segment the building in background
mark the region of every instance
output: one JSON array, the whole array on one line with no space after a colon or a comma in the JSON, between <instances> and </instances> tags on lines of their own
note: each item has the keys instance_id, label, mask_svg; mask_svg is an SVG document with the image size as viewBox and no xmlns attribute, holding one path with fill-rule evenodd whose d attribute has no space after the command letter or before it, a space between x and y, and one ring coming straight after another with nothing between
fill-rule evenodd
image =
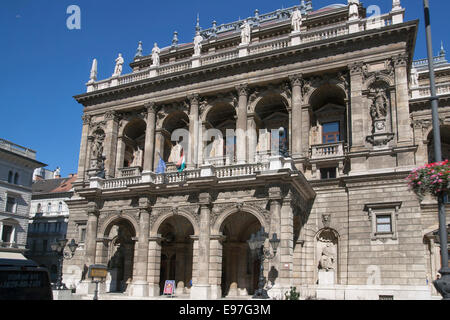
<instances>
[{"instance_id":1,"label":"building in background","mask_svg":"<svg viewBox=\"0 0 450 320\"><path fill-rule=\"evenodd\" d=\"M47 165L36 160L36 152L30 149L13 143L4 139L0 139L0 257L5 258L23 258L26 248L26 243L28 227L29 213L31 202L33 172L37 168L45 167Z\"/></svg>"},{"instance_id":2,"label":"building in background","mask_svg":"<svg viewBox=\"0 0 450 320\"><path fill-rule=\"evenodd\" d=\"M67 225L69 217L69 210L65 201L70 199L73 194L73 188L72 184L76 179L76 175L70 175L66 178L58 178L56 174L54 178L35 181L32 186L32 194L27 243L28 252L27 257L50 271L52 281L56 281L58 260L55 254L51 249L51 243L61 239L65 239L67 230Z\"/></svg>"}]
</instances>

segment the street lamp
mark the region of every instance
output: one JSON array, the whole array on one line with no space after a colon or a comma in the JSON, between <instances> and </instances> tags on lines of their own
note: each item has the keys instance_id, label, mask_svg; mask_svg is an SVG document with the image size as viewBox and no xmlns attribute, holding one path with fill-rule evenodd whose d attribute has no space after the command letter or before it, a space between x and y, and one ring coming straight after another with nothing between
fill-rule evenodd
<instances>
[{"instance_id":1,"label":"street lamp","mask_svg":"<svg viewBox=\"0 0 450 320\"><path fill-rule=\"evenodd\" d=\"M435 83L434 65L432 44L431 31L431 24L430 15L429 0L423 0L425 20L426 35L429 67L430 80L432 116L433 130L434 148L435 162L442 162L441 142L440 127L438 109L438 100ZM443 296L444 300L450 300L450 269L448 266L448 236L446 220L446 215L444 199L444 192L441 192L438 197L439 230L441 257L441 263L442 269L438 272L441 274L441 278L433 282L434 285L438 292Z\"/></svg>"},{"instance_id":2,"label":"street lamp","mask_svg":"<svg viewBox=\"0 0 450 320\"><path fill-rule=\"evenodd\" d=\"M66 285L62 281L62 268L63 260L72 258L78 245L73 238L68 245L70 252L64 251L68 241L67 239L62 239L58 240L51 244L51 249L56 255L58 259L58 270L57 281L53 288L56 290L65 290L67 289Z\"/></svg>"},{"instance_id":3,"label":"street lamp","mask_svg":"<svg viewBox=\"0 0 450 320\"><path fill-rule=\"evenodd\" d=\"M273 259L275 257L277 249L279 245L280 241L277 237L276 233L273 234L272 239L268 240L273 250L273 256L270 252L270 250L265 249L264 246L265 241L268 237L268 233L266 233L263 226L256 234L252 234L249 240L247 241L253 256L257 256L258 259L260 259L260 273L259 277L258 288L254 294L253 298L264 299L268 299L269 297L266 290L264 288L265 283L264 274L264 261Z\"/></svg>"}]
</instances>

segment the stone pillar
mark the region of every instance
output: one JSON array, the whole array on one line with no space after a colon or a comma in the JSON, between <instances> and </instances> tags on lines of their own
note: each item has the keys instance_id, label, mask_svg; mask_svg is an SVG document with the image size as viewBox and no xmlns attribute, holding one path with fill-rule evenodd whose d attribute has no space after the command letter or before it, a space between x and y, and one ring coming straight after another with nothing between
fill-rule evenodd
<instances>
[{"instance_id":1,"label":"stone pillar","mask_svg":"<svg viewBox=\"0 0 450 320\"><path fill-rule=\"evenodd\" d=\"M249 115L247 124L248 136L248 162L251 163L255 163L256 161L256 157L257 137L255 115L254 114L250 115Z\"/></svg>"},{"instance_id":2,"label":"stone pillar","mask_svg":"<svg viewBox=\"0 0 450 320\"><path fill-rule=\"evenodd\" d=\"M160 237L149 238L148 253L148 263L147 280L149 288L149 297L155 297L160 296L160 290L159 286L160 278L161 254L161 246L160 241L161 241Z\"/></svg>"},{"instance_id":3,"label":"stone pillar","mask_svg":"<svg viewBox=\"0 0 450 320\"><path fill-rule=\"evenodd\" d=\"M202 138L206 136L206 123L202 123L200 128L199 129L199 136L197 149L198 155L197 153L198 165L199 167L204 164L204 160L205 156L204 154L205 142Z\"/></svg>"},{"instance_id":4,"label":"stone pillar","mask_svg":"<svg viewBox=\"0 0 450 320\"><path fill-rule=\"evenodd\" d=\"M292 110L292 125L291 129L292 135L291 142L292 140L292 147L291 151L293 159L305 156L302 144L303 142L302 136L303 134L302 130L303 126L302 98L301 88L303 77L302 79L302 75L294 75L290 77L292 89L292 100L291 104Z\"/></svg>"},{"instance_id":5,"label":"stone pillar","mask_svg":"<svg viewBox=\"0 0 450 320\"><path fill-rule=\"evenodd\" d=\"M408 73L407 66L408 56L402 56L394 57L395 76L396 96L395 98L396 102L396 106L393 106L395 111L397 115L398 131L398 135L397 140L399 146L404 145L412 145L412 132L410 124L409 101Z\"/></svg>"},{"instance_id":6,"label":"stone pillar","mask_svg":"<svg viewBox=\"0 0 450 320\"><path fill-rule=\"evenodd\" d=\"M277 254L280 260L279 281L280 285L287 290L290 288L292 278L293 268L293 250L294 246L293 241L294 239L293 212L290 199L285 198L282 203L281 210L281 227L280 240L281 240Z\"/></svg>"},{"instance_id":7,"label":"stone pillar","mask_svg":"<svg viewBox=\"0 0 450 320\"><path fill-rule=\"evenodd\" d=\"M105 175L107 179L111 179L115 177L116 161L117 142L118 136L118 128L119 130L118 124L119 120L116 111L108 111L105 115L105 119L107 123L106 125L105 140L105 144L104 151L106 159L105 160L105 167L106 175Z\"/></svg>"},{"instance_id":8,"label":"stone pillar","mask_svg":"<svg viewBox=\"0 0 450 320\"><path fill-rule=\"evenodd\" d=\"M153 170L154 162L155 156L154 158L155 135L155 127L157 107L153 101L144 105L147 110L146 129L145 145L144 156L144 165L143 172L149 172Z\"/></svg>"},{"instance_id":9,"label":"stone pillar","mask_svg":"<svg viewBox=\"0 0 450 320\"><path fill-rule=\"evenodd\" d=\"M159 162L159 155L161 155L161 157L164 157L164 137L163 133L161 129L157 129L156 131L155 138L155 143L154 162L153 169L155 172Z\"/></svg>"},{"instance_id":10,"label":"stone pillar","mask_svg":"<svg viewBox=\"0 0 450 320\"><path fill-rule=\"evenodd\" d=\"M119 169L123 168L124 163L125 149L125 143L122 136L119 136L117 142L117 146L116 165L116 177L119 177L120 174Z\"/></svg>"},{"instance_id":11,"label":"stone pillar","mask_svg":"<svg viewBox=\"0 0 450 320\"><path fill-rule=\"evenodd\" d=\"M247 160L247 144L246 140L247 122L247 110L248 92L248 88L247 84L243 84L236 87L236 89L238 92L239 99L239 103L237 115L236 137L237 159L237 164L245 164Z\"/></svg>"},{"instance_id":12,"label":"stone pillar","mask_svg":"<svg viewBox=\"0 0 450 320\"><path fill-rule=\"evenodd\" d=\"M140 227L138 240L136 253L134 260L134 271L133 282L132 286L131 295L135 297L144 297L148 296L149 292L149 288L147 280L148 267L149 245L149 223L150 209L147 204L144 203L142 208L140 210L139 227Z\"/></svg>"},{"instance_id":13,"label":"stone pillar","mask_svg":"<svg viewBox=\"0 0 450 320\"><path fill-rule=\"evenodd\" d=\"M82 117L83 124L82 129L82 134L80 146L80 152L79 157L78 170L77 181L84 181L86 177L85 176L86 171L89 169L86 165L87 161L85 160L89 157L88 152L88 142L89 128L91 120L91 116L86 114L85 113Z\"/></svg>"},{"instance_id":14,"label":"stone pillar","mask_svg":"<svg viewBox=\"0 0 450 320\"><path fill-rule=\"evenodd\" d=\"M197 94L187 96L190 101L189 127L189 149L188 160L187 164L188 168L196 168L198 164L198 149L197 145L199 142L199 95Z\"/></svg>"},{"instance_id":15,"label":"stone pillar","mask_svg":"<svg viewBox=\"0 0 450 320\"><path fill-rule=\"evenodd\" d=\"M363 78L362 63L350 65L350 79L351 93L350 102L351 108L352 126L351 139L352 143L351 147L351 151L359 151L364 148L365 143L364 140L368 133L364 132L364 114L367 110L368 107L364 105L363 100Z\"/></svg>"},{"instance_id":16,"label":"stone pillar","mask_svg":"<svg viewBox=\"0 0 450 320\"><path fill-rule=\"evenodd\" d=\"M193 285L191 292L191 298L194 299L207 300L211 298L211 286L209 282L210 247L210 216L211 212L210 205L211 200L209 193L201 193L199 197L200 207L200 230L198 242L198 254L197 271L198 273L197 280Z\"/></svg>"},{"instance_id":17,"label":"stone pillar","mask_svg":"<svg viewBox=\"0 0 450 320\"><path fill-rule=\"evenodd\" d=\"M211 236L210 249L210 256L211 254L210 263L210 273L211 295L211 299L220 299L222 296L221 288L222 272L222 259L223 249L221 241L223 240L223 236Z\"/></svg>"},{"instance_id":18,"label":"stone pillar","mask_svg":"<svg viewBox=\"0 0 450 320\"><path fill-rule=\"evenodd\" d=\"M302 107L302 133L301 152L304 157L308 157L309 153L310 143L310 131L311 127L310 116L310 105L305 103Z\"/></svg>"}]
</instances>

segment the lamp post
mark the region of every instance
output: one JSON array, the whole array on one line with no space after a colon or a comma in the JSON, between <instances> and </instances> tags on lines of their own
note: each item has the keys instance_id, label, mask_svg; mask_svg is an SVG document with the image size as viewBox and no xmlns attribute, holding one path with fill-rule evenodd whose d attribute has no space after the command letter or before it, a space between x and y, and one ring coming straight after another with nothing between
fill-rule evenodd
<instances>
[{"instance_id":1,"label":"lamp post","mask_svg":"<svg viewBox=\"0 0 450 320\"><path fill-rule=\"evenodd\" d=\"M58 240L51 244L51 249L56 255L58 259L58 268L57 281L53 288L56 290L65 290L67 289L66 285L62 281L62 268L63 260L72 258L78 245L73 238L68 245L70 252L65 252L64 250L67 244L68 240L66 239L62 239Z\"/></svg>"},{"instance_id":2,"label":"lamp post","mask_svg":"<svg viewBox=\"0 0 450 320\"><path fill-rule=\"evenodd\" d=\"M264 261L273 259L275 257L278 246L280 241L277 237L277 233L274 233L272 239L268 240L273 250L273 256L269 250L265 249L264 246L265 241L268 237L268 233L266 233L263 227L255 234L251 234L250 240L247 241L252 252L253 256L257 256L260 261L260 272L259 277L258 288L254 294L253 298L262 299L268 299L269 297L266 290L264 288L265 283L264 274Z\"/></svg>"},{"instance_id":3,"label":"lamp post","mask_svg":"<svg viewBox=\"0 0 450 320\"><path fill-rule=\"evenodd\" d=\"M431 24L430 15L429 0L423 0L425 20L426 35L428 56L431 93L430 102L431 100L433 129L434 149L435 162L442 162L441 142L440 127L438 109L438 98L436 93L434 67L434 66L431 31ZM441 270L438 272L441 274L441 278L433 282L434 285L438 292L443 296L444 300L450 300L450 269L448 266L448 237L446 219L446 215L444 199L445 193L441 192L438 197L439 230L441 257Z\"/></svg>"}]
</instances>

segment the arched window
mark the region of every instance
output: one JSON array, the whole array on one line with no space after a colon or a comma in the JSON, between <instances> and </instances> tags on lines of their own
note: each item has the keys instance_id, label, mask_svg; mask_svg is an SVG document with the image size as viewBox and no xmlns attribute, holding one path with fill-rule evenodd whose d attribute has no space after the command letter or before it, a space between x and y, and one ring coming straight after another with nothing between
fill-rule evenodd
<instances>
[{"instance_id":1,"label":"arched window","mask_svg":"<svg viewBox=\"0 0 450 320\"><path fill-rule=\"evenodd\" d=\"M8 183L12 183L13 177L13 172L11 171L9 171L8 178Z\"/></svg>"},{"instance_id":2,"label":"arched window","mask_svg":"<svg viewBox=\"0 0 450 320\"><path fill-rule=\"evenodd\" d=\"M17 173L15 173L14 178L14 184L18 185L19 183L19 174Z\"/></svg>"},{"instance_id":3,"label":"arched window","mask_svg":"<svg viewBox=\"0 0 450 320\"><path fill-rule=\"evenodd\" d=\"M59 202L58 207L58 213L61 213L62 211L62 205L63 207L62 202Z\"/></svg>"},{"instance_id":4,"label":"arched window","mask_svg":"<svg viewBox=\"0 0 450 320\"><path fill-rule=\"evenodd\" d=\"M51 211L51 203L48 203L47 208L47 213L50 213Z\"/></svg>"},{"instance_id":5,"label":"arched window","mask_svg":"<svg viewBox=\"0 0 450 320\"><path fill-rule=\"evenodd\" d=\"M42 212L42 207L41 203L38 203L37 207L37 211L35 212L40 213Z\"/></svg>"}]
</instances>

